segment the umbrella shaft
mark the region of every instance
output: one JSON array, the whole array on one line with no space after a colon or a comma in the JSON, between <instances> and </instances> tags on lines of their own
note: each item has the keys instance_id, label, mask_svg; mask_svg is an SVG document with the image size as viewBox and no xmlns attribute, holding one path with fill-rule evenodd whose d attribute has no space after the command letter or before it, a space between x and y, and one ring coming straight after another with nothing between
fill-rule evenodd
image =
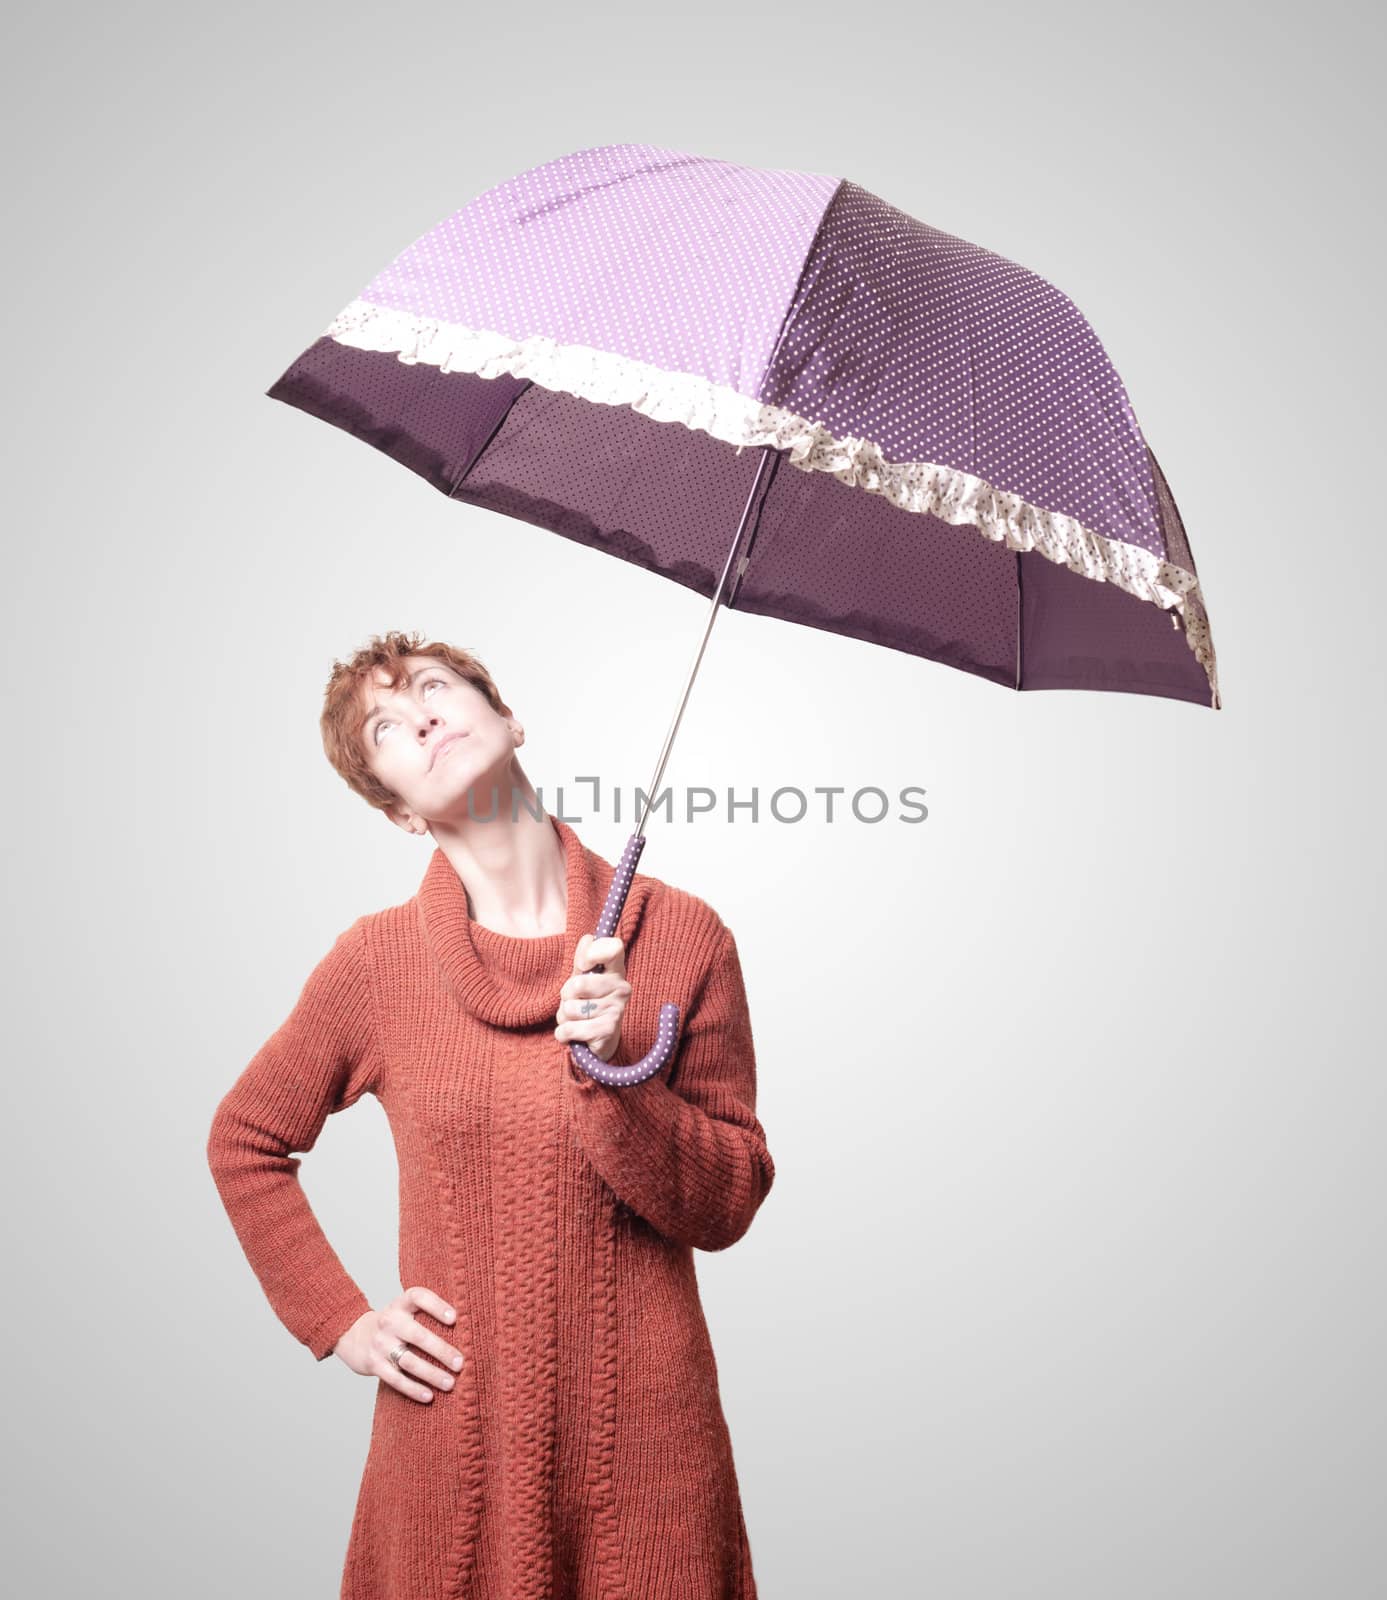
<instances>
[{"instance_id":1,"label":"umbrella shaft","mask_svg":"<svg viewBox=\"0 0 1387 1600\"><path fill-rule=\"evenodd\" d=\"M634 837L642 837L646 820L658 794L659 784L711 631L734 560L760 489L761 482L773 452L772 447L764 447L747 501L726 558L720 579L713 595L702 635L687 678L677 709L661 750L652 780L645 795ZM738 577L747 559L744 555L738 569Z\"/></svg>"}]
</instances>

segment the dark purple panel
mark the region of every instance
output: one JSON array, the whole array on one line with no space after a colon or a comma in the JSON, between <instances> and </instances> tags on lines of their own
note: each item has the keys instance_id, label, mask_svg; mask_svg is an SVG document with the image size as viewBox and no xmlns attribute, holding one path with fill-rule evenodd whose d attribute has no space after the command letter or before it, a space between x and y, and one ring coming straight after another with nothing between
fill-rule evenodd
<instances>
[{"instance_id":1,"label":"dark purple panel","mask_svg":"<svg viewBox=\"0 0 1387 1600\"><path fill-rule=\"evenodd\" d=\"M401 362L393 353L358 350L324 337L316 341L266 392L269 396L292 405L367 441L447 494L462 477L528 381L507 375L487 381L420 363Z\"/></svg>"},{"instance_id":2,"label":"dark purple panel","mask_svg":"<svg viewBox=\"0 0 1387 1600\"><path fill-rule=\"evenodd\" d=\"M1024 628L1021 663L1023 689L1088 689L1148 694L1209 705L1211 696L1207 676L1170 614L1107 583L1093 582L1033 551L1020 556Z\"/></svg>"},{"instance_id":3,"label":"dark purple panel","mask_svg":"<svg viewBox=\"0 0 1387 1600\"><path fill-rule=\"evenodd\" d=\"M587 402L533 384L510 410L503 425L455 493L454 498L528 521L656 572L712 597L756 473L759 452L736 450L704 432L675 423L657 423L624 407ZM602 582L603 570L593 567L594 587Z\"/></svg>"},{"instance_id":4,"label":"dark purple panel","mask_svg":"<svg viewBox=\"0 0 1387 1600\"><path fill-rule=\"evenodd\" d=\"M825 473L806 473L782 462L767 499L750 551L750 565L735 594L735 608L822 628L922 656L1015 687L1018 607L1014 554L971 529L952 526L930 515L902 512L882 497L846 485Z\"/></svg>"},{"instance_id":5,"label":"dark purple panel","mask_svg":"<svg viewBox=\"0 0 1387 1600\"><path fill-rule=\"evenodd\" d=\"M1019 264L922 222L846 180L833 197L816 236L760 398L824 425L834 436L871 439L889 462L940 464L963 471L1034 505L1073 516L1094 533L1164 555L1144 440L1120 378L1086 319L1062 291Z\"/></svg>"}]
</instances>

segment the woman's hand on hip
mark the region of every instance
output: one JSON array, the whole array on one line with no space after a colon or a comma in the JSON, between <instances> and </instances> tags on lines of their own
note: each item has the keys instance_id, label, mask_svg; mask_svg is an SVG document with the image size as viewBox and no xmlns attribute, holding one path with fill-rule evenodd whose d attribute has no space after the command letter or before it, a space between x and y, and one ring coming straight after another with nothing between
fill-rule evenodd
<instances>
[{"instance_id":1,"label":"woman's hand on hip","mask_svg":"<svg viewBox=\"0 0 1387 1600\"><path fill-rule=\"evenodd\" d=\"M429 1288L411 1287L382 1308L366 1312L340 1337L333 1351L357 1374L379 1378L412 1399L429 1403L435 1389L450 1390L464 1362L463 1354L416 1319L419 1310L446 1324L456 1321L454 1308ZM398 1365L390 1359L390 1353L403 1347Z\"/></svg>"},{"instance_id":2,"label":"woman's hand on hip","mask_svg":"<svg viewBox=\"0 0 1387 1600\"><path fill-rule=\"evenodd\" d=\"M623 1015L632 990L625 976L624 942L615 936L601 939L585 933L576 946L573 975L562 985L556 1018L555 1038L564 1042L580 1041L604 1061L612 1058L620 1041ZM599 964L606 969L600 973L590 970Z\"/></svg>"}]
</instances>

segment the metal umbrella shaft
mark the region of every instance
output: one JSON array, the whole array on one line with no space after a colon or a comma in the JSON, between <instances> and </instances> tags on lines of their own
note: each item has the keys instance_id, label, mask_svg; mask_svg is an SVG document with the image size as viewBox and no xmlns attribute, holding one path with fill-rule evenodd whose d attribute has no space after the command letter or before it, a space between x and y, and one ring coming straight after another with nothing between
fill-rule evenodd
<instances>
[{"instance_id":1,"label":"metal umbrella shaft","mask_svg":"<svg viewBox=\"0 0 1387 1600\"><path fill-rule=\"evenodd\" d=\"M764 477L775 451L765 447L709 608L703 632L695 654L676 711L657 760L654 774L642 804L635 832L630 836L614 873L594 937L611 937L615 931L628 894L632 876L645 845L644 826L659 790L659 785L715 620ZM614 1066L600 1059L581 1041L570 1042L571 1058L590 1076L610 1085L626 1087L640 1082L660 1071L678 1047L679 1008L672 1003L663 1003L660 1010L656 1042L642 1060L627 1066ZM738 565L738 575L745 568L745 553ZM591 970L600 972L606 969L600 964Z\"/></svg>"}]
</instances>

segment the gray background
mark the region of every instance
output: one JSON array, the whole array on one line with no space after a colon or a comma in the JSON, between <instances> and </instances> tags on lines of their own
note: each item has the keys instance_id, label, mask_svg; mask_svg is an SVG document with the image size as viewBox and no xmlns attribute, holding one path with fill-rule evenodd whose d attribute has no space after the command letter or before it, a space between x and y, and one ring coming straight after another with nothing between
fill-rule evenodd
<instances>
[{"instance_id":1,"label":"gray background","mask_svg":"<svg viewBox=\"0 0 1387 1600\"><path fill-rule=\"evenodd\" d=\"M637 7L32 8L6 25L6 970L7 978L7 1586L24 1595L334 1596L368 1437L374 1384L312 1357L273 1320L221 1210L203 1155L211 1110L343 926L414 891L428 854L349 793L323 759L315 723L329 663L379 629L416 627L479 651L527 727L526 770L547 794L587 772L630 787L647 782L706 613L702 598L531 527L457 506L361 443L264 397L263 390L393 254L477 192L545 159L598 143L636 141L849 177L913 215L1026 264L1076 299L1114 360L1186 518L1219 645L1225 711L1118 694L1014 693L914 658L757 617L720 616L666 775L671 784L926 787L926 823L653 823L642 868L707 897L739 935L777 1183L746 1239L698 1262L763 1596L1354 1597L1382 1592L1383 1344L1380 1027L1381 429L1380 24L1348 6ZM374 1302L395 1294L395 1164L384 1115L371 1100L330 1123L302 1176L329 1234ZM571 789L565 813L613 861L630 829ZM617 615L619 647L585 642Z\"/></svg>"}]
</instances>

